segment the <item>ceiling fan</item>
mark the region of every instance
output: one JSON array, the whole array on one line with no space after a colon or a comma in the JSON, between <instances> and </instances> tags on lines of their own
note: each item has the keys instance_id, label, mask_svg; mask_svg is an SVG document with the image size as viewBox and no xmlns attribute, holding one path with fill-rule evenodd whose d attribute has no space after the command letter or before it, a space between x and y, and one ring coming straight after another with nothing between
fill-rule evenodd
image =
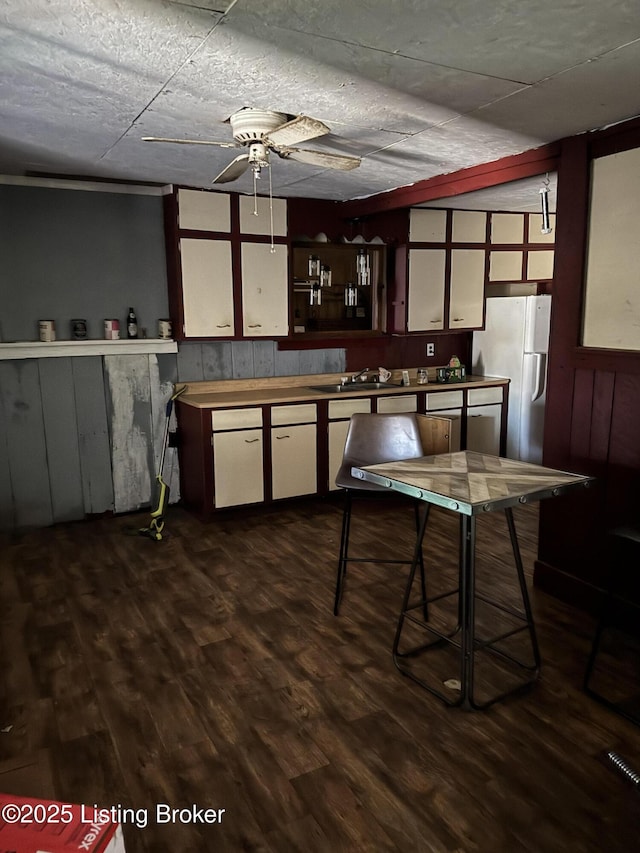
<instances>
[{"instance_id":1,"label":"ceiling fan","mask_svg":"<svg viewBox=\"0 0 640 853\"><path fill-rule=\"evenodd\" d=\"M143 141L207 145L228 148L246 148L247 152L236 157L212 180L214 184L225 183L236 180L251 166L255 178L259 177L261 169L269 166L269 156L271 151L283 159L296 161L331 169L350 170L360 165L360 158L294 147L299 143L328 134L330 129L321 121L302 115L293 117L283 113L255 108L245 107L231 115L228 120L231 126L234 142L227 142L151 137L143 137Z\"/></svg>"}]
</instances>

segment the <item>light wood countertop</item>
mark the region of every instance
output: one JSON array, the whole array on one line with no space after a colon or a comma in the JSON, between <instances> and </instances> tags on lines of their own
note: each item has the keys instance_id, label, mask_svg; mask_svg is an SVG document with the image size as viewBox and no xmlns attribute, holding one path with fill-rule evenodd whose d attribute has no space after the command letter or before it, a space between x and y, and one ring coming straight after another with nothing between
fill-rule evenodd
<instances>
[{"instance_id":1,"label":"light wood countertop","mask_svg":"<svg viewBox=\"0 0 640 853\"><path fill-rule=\"evenodd\" d=\"M284 376L255 379L184 383L178 383L177 388L186 383L188 389L179 397L179 403L197 408L217 408L340 399L347 397L391 396L415 393L419 391L441 392L506 385L511 381L507 378L499 377L467 376L466 381L457 383L438 383L430 380L427 384L418 384L416 380L416 369L409 370L411 382L409 386L391 386L381 390L359 389L356 383L348 390L331 393L314 390L309 386L340 383L340 374L327 374L296 376ZM400 371L395 371L392 382L400 382Z\"/></svg>"}]
</instances>

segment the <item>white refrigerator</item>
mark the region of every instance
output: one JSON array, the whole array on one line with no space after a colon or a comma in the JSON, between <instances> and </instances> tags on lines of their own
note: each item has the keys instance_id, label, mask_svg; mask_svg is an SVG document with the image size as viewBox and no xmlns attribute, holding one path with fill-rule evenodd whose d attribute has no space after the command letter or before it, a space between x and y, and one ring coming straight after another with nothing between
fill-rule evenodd
<instances>
[{"instance_id":1,"label":"white refrigerator","mask_svg":"<svg viewBox=\"0 0 640 853\"><path fill-rule=\"evenodd\" d=\"M474 375L510 377L507 431L507 457L540 464L542 460L544 417L551 304L551 295L487 297L485 331L473 332L472 371Z\"/></svg>"}]
</instances>

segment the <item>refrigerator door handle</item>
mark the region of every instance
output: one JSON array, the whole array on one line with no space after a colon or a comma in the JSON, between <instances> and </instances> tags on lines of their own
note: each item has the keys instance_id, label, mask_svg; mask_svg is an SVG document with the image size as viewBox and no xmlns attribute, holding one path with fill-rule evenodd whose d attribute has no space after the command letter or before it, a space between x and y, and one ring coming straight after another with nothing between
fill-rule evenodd
<instances>
[{"instance_id":1,"label":"refrigerator door handle","mask_svg":"<svg viewBox=\"0 0 640 853\"><path fill-rule=\"evenodd\" d=\"M531 398L532 403L544 394L545 380L545 354L540 352L535 352L531 354L536 358L534 372L535 380L535 384Z\"/></svg>"}]
</instances>

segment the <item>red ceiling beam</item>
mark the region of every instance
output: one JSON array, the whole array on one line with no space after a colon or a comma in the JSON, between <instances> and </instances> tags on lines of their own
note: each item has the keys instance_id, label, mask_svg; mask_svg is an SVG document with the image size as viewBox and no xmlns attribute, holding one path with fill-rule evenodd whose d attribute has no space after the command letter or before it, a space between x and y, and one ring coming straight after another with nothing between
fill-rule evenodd
<instances>
[{"instance_id":1,"label":"red ceiling beam","mask_svg":"<svg viewBox=\"0 0 640 853\"><path fill-rule=\"evenodd\" d=\"M560 147L559 141L531 150L495 161L464 169L449 174L436 176L410 185L362 199L343 202L340 211L342 216L347 219L357 218L385 211L419 205L424 202L454 196L557 170Z\"/></svg>"}]
</instances>

